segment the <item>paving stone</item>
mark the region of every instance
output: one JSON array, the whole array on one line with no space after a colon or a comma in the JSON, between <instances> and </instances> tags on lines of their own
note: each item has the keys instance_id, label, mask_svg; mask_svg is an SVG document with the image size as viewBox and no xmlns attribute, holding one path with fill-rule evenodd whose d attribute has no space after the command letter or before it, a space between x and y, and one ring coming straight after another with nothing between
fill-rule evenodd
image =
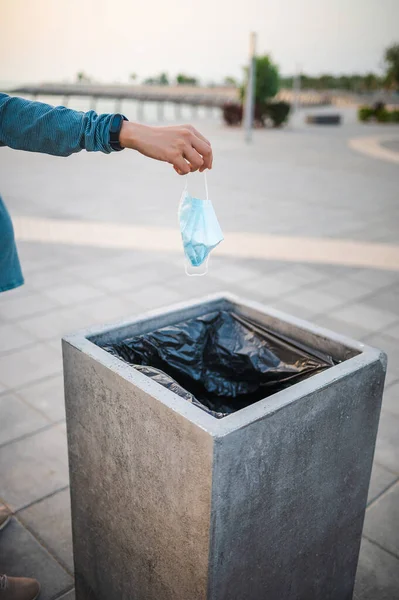
<instances>
[{"instance_id":1,"label":"paving stone","mask_svg":"<svg viewBox=\"0 0 399 600\"><path fill-rule=\"evenodd\" d=\"M30 280L19 287L0 293L0 315L1 313L1 309L3 305L9 303L26 298L27 299L32 295L36 295L38 291L32 284Z\"/></svg>"},{"instance_id":2,"label":"paving stone","mask_svg":"<svg viewBox=\"0 0 399 600\"><path fill-rule=\"evenodd\" d=\"M298 265L292 266L287 264L285 268L274 272L271 275L276 277L282 281L291 283L296 287L293 289L314 288L321 283L319 282L325 281L325 277L319 272L304 265Z\"/></svg>"},{"instance_id":3,"label":"paving stone","mask_svg":"<svg viewBox=\"0 0 399 600\"><path fill-rule=\"evenodd\" d=\"M0 314L4 320L10 321L20 319L34 314L43 313L56 307L57 305L54 301L40 293L32 293L28 295L20 297L16 297L11 301L0 302Z\"/></svg>"},{"instance_id":4,"label":"paving stone","mask_svg":"<svg viewBox=\"0 0 399 600\"><path fill-rule=\"evenodd\" d=\"M173 262L169 262L161 264L151 264L151 268L162 269L159 279L154 281L155 283L163 282L168 288L171 281L176 278L183 278L185 279L190 277L186 274L184 258L182 258L177 264ZM212 259L208 264L208 273L205 277L205 279L211 279L210 274L214 272Z\"/></svg>"},{"instance_id":5,"label":"paving stone","mask_svg":"<svg viewBox=\"0 0 399 600\"><path fill-rule=\"evenodd\" d=\"M19 576L36 578L41 584L40 600L51 600L69 590L73 584L73 579L21 523L13 517L8 526L1 532L0 555L1 570L10 576Z\"/></svg>"},{"instance_id":6,"label":"paving stone","mask_svg":"<svg viewBox=\"0 0 399 600\"><path fill-rule=\"evenodd\" d=\"M349 278L352 277L358 273L360 269L356 267L350 267L341 265L327 264L318 263L313 265L313 268L317 270L321 273L327 278L331 280L335 279L338 277L345 277Z\"/></svg>"},{"instance_id":7,"label":"paving stone","mask_svg":"<svg viewBox=\"0 0 399 600\"><path fill-rule=\"evenodd\" d=\"M132 270L130 274L130 278L132 283L131 289L144 289L151 284L157 284L160 282L166 281L164 280L171 277L167 275L167 271L162 269L163 265L161 264L159 265L154 265L140 266ZM108 275L114 271L111 270L103 275ZM176 276L178 272L176 269L175 276ZM101 276L97 278L101 280Z\"/></svg>"},{"instance_id":8,"label":"paving stone","mask_svg":"<svg viewBox=\"0 0 399 600\"><path fill-rule=\"evenodd\" d=\"M399 278L399 273L392 271L381 270L375 269L368 269L360 269L355 273L350 275L350 278L354 281L358 281L364 283L369 286L375 288L381 288L387 286L393 285L398 282Z\"/></svg>"},{"instance_id":9,"label":"paving stone","mask_svg":"<svg viewBox=\"0 0 399 600\"><path fill-rule=\"evenodd\" d=\"M64 261L59 257L63 253L63 249L56 245L51 244L51 252L46 244L19 242L18 244L19 254L25 278L28 280L33 273L49 269L57 268L62 265Z\"/></svg>"},{"instance_id":10,"label":"paving stone","mask_svg":"<svg viewBox=\"0 0 399 600\"><path fill-rule=\"evenodd\" d=\"M377 438L375 458L378 463L395 473L399 474L399 418L392 414L391 413L382 411L381 414Z\"/></svg>"},{"instance_id":11,"label":"paving stone","mask_svg":"<svg viewBox=\"0 0 399 600\"><path fill-rule=\"evenodd\" d=\"M332 331L343 335L356 340L361 340L370 334L369 330L366 329L357 325L332 318L328 315L319 315L314 318L315 323Z\"/></svg>"},{"instance_id":12,"label":"paving stone","mask_svg":"<svg viewBox=\"0 0 399 600\"><path fill-rule=\"evenodd\" d=\"M399 345L398 341L390 336L377 333L378 334L373 334L364 338L365 343L369 345L385 351L388 357L388 363L387 372L399 379Z\"/></svg>"},{"instance_id":13,"label":"paving stone","mask_svg":"<svg viewBox=\"0 0 399 600\"><path fill-rule=\"evenodd\" d=\"M48 426L49 422L44 416L32 408L30 408L14 394L5 394L0 397L0 446L25 435L36 431L44 427Z\"/></svg>"},{"instance_id":14,"label":"paving stone","mask_svg":"<svg viewBox=\"0 0 399 600\"><path fill-rule=\"evenodd\" d=\"M149 310L155 308L172 304L181 300L180 294L173 289L169 289L160 285L149 285L130 294L126 294L126 298L132 300L137 306L141 307L145 310Z\"/></svg>"},{"instance_id":15,"label":"paving stone","mask_svg":"<svg viewBox=\"0 0 399 600\"><path fill-rule=\"evenodd\" d=\"M304 285L314 285L322 283L320 282L325 282L328 277L328 275L313 267L302 264L297 264L294 266L288 266L286 267L292 277L300 277L302 280Z\"/></svg>"},{"instance_id":16,"label":"paving stone","mask_svg":"<svg viewBox=\"0 0 399 600\"><path fill-rule=\"evenodd\" d=\"M313 307L307 306L303 306L295 305L283 299L266 299L264 302L266 305L281 311L289 315L302 319L306 321L312 321L314 316Z\"/></svg>"},{"instance_id":17,"label":"paving stone","mask_svg":"<svg viewBox=\"0 0 399 600\"><path fill-rule=\"evenodd\" d=\"M270 273L276 273L281 272L289 268L293 268L292 263L281 261L251 259L240 260L240 266L247 267L251 270L259 271L263 275ZM211 257L210 262L210 268L212 268L214 259L215 258ZM300 270L302 264L296 264ZM218 260L222 259L218 256Z\"/></svg>"},{"instance_id":18,"label":"paving stone","mask_svg":"<svg viewBox=\"0 0 399 600\"><path fill-rule=\"evenodd\" d=\"M55 425L48 429L34 434L28 437L9 443L1 448L0 457L0 469L1 493L3 498L13 509L17 510L50 494L63 488L69 484L67 453L67 446L65 430L59 426Z\"/></svg>"},{"instance_id":19,"label":"paving stone","mask_svg":"<svg viewBox=\"0 0 399 600\"><path fill-rule=\"evenodd\" d=\"M395 286L378 292L364 298L363 300L366 304L377 308L381 310L386 310L399 316L399 288Z\"/></svg>"},{"instance_id":20,"label":"paving stone","mask_svg":"<svg viewBox=\"0 0 399 600\"><path fill-rule=\"evenodd\" d=\"M243 267L238 265L232 264L228 264L220 267L216 269L210 267L209 274L210 278L215 278L222 282L229 283L236 283L253 279L261 277L261 273L254 270Z\"/></svg>"},{"instance_id":21,"label":"paving stone","mask_svg":"<svg viewBox=\"0 0 399 600\"><path fill-rule=\"evenodd\" d=\"M67 276L72 278L75 282L77 281L90 282L94 284L97 280L101 279L101 277L109 275L110 272L113 272L110 266L108 261L97 261L93 263L83 263L73 264L65 269Z\"/></svg>"},{"instance_id":22,"label":"paving stone","mask_svg":"<svg viewBox=\"0 0 399 600\"><path fill-rule=\"evenodd\" d=\"M370 504L394 483L398 478L398 474L393 473L384 467L375 462L374 462L372 471L370 484L367 503Z\"/></svg>"},{"instance_id":23,"label":"paving stone","mask_svg":"<svg viewBox=\"0 0 399 600\"><path fill-rule=\"evenodd\" d=\"M360 553L354 596L354 600L396 600L399 596L399 560L383 550L374 544L363 538Z\"/></svg>"},{"instance_id":24,"label":"paving stone","mask_svg":"<svg viewBox=\"0 0 399 600\"><path fill-rule=\"evenodd\" d=\"M203 277L189 277L182 273L180 276L171 280L168 284L168 288L177 292L180 301L191 299L200 299L208 295L218 293L225 290L231 290L233 289L231 285L213 278ZM242 282L241 294L246 294L245 282Z\"/></svg>"},{"instance_id":25,"label":"paving stone","mask_svg":"<svg viewBox=\"0 0 399 600\"><path fill-rule=\"evenodd\" d=\"M370 540L375 542L379 545L399 558L399 481L389 489L369 507L367 511L364 525L363 534Z\"/></svg>"},{"instance_id":26,"label":"paving stone","mask_svg":"<svg viewBox=\"0 0 399 600\"><path fill-rule=\"evenodd\" d=\"M336 310L331 313L331 317L340 320L360 326L375 332L382 330L392 324L397 320L397 316L387 311L382 311L373 307L367 306L362 303L355 303Z\"/></svg>"},{"instance_id":27,"label":"paving stone","mask_svg":"<svg viewBox=\"0 0 399 600\"><path fill-rule=\"evenodd\" d=\"M234 287L230 284L227 292L235 295L241 298L248 300L252 302L257 302L267 307L276 307L276 305L280 303L284 303L284 300L282 298L274 297L266 297L262 291L252 290L248 290L244 287L246 282L243 282L239 285L243 287Z\"/></svg>"},{"instance_id":28,"label":"paving stone","mask_svg":"<svg viewBox=\"0 0 399 600\"><path fill-rule=\"evenodd\" d=\"M21 350L2 356L0 360L0 381L9 388L16 388L49 376L54 375L60 372L62 366L59 361L52 348L46 344L40 343L31 348Z\"/></svg>"},{"instance_id":29,"label":"paving stone","mask_svg":"<svg viewBox=\"0 0 399 600\"><path fill-rule=\"evenodd\" d=\"M56 258L50 258L47 260L39 259L41 260L32 259L28 258L24 258L20 256L20 260L22 267L25 280L29 282L31 276L35 273L43 270L56 268L60 266L60 261Z\"/></svg>"},{"instance_id":30,"label":"paving stone","mask_svg":"<svg viewBox=\"0 0 399 600\"><path fill-rule=\"evenodd\" d=\"M288 277L285 279L284 274L278 273L273 273L244 283L247 293L247 297L251 297L251 292L259 292L262 296L270 298L273 297L287 297L292 292L303 284L303 278L299 276L296 280Z\"/></svg>"},{"instance_id":31,"label":"paving stone","mask_svg":"<svg viewBox=\"0 0 399 600\"><path fill-rule=\"evenodd\" d=\"M310 313L316 315L323 313L329 312L333 309L343 305L346 302L342 298L313 289L308 289L304 290L296 291L288 296L286 299L293 305L303 307L312 312Z\"/></svg>"},{"instance_id":32,"label":"paving stone","mask_svg":"<svg viewBox=\"0 0 399 600\"><path fill-rule=\"evenodd\" d=\"M54 422L60 421L65 418L64 391L62 375L58 375L27 386L18 390L18 395L27 403L45 415L49 419ZM58 343L59 347L62 344Z\"/></svg>"},{"instance_id":33,"label":"paving stone","mask_svg":"<svg viewBox=\"0 0 399 600\"><path fill-rule=\"evenodd\" d=\"M57 338L48 342L48 346L53 350L54 354L55 360L57 360L60 366L60 370L62 370L62 342L61 338ZM77 331L77 329L73 330L68 333L72 333Z\"/></svg>"},{"instance_id":34,"label":"paving stone","mask_svg":"<svg viewBox=\"0 0 399 600\"><path fill-rule=\"evenodd\" d=\"M131 271L127 273L124 271L118 274L112 274L99 278L96 284L99 288L103 289L107 292L113 294L117 294L125 292L130 291L135 288L135 281Z\"/></svg>"},{"instance_id":35,"label":"paving stone","mask_svg":"<svg viewBox=\"0 0 399 600\"><path fill-rule=\"evenodd\" d=\"M152 266L162 263L164 263L165 257L163 253L159 253L143 251L132 249L120 252L119 250L116 256L109 256L109 248L108 251L108 259L107 257L108 274L125 271L132 273L132 271L141 268L145 265ZM98 261L97 248L93 248L94 253L92 259Z\"/></svg>"},{"instance_id":36,"label":"paving stone","mask_svg":"<svg viewBox=\"0 0 399 600\"><path fill-rule=\"evenodd\" d=\"M53 287L45 291L44 295L62 306L67 306L74 305L94 299L103 296L104 292L91 285L75 282L75 283Z\"/></svg>"},{"instance_id":37,"label":"paving stone","mask_svg":"<svg viewBox=\"0 0 399 600\"><path fill-rule=\"evenodd\" d=\"M85 307L87 314L84 325L80 326L85 328L95 324L108 322L133 316L138 312L139 308L132 300L124 297L108 296L107 297L92 301L89 307ZM69 333L73 332L72 328Z\"/></svg>"},{"instance_id":38,"label":"paving stone","mask_svg":"<svg viewBox=\"0 0 399 600\"><path fill-rule=\"evenodd\" d=\"M73 308L53 310L43 315L31 317L20 321L20 327L39 340L44 341L54 339L61 339L63 335L82 328L87 324L89 308L86 313L79 307L73 307Z\"/></svg>"},{"instance_id":39,"label":"paving stone","mask_svg":"<svg viewBox=\"0 0 399 600\"><path fill-rule=\"evenodd\" d=\"M72 538L70 504L70 497L69 488L51 496L19 512L18 517L51 553L72 574L74 569L73 562Z\"/></svg>"},{"instance_id":40,"label":"paving stone","mask_svg":"<svg viewBox=\"0 0 399 600\"><path fill-rule=\"evenodd\" d=\"M388 371L386 375L385 382L385 386L387 387L397 382L398 382L399 379L397 375Z\"/></svg>"},{"instance_id":41,"label":"paving stone","mask_svg":"<svg viewBox=\"0 0 399 600\"><path fill-rule=\"evenodd\" d=\"M14 324L6 324L0 325L0 352L7 352L19 349L31 344L35 341L34 337L29 334L22 329L18 325Z\"/></svg>"},{"instance_id":42,"label":"paving stone","mask_svg":"<svg viewBox=\"0 0 399 600\"><path fill-rule=\"evenodd\" d=\"M327 294L330 294L335 297L342 298L343 300L352 301L358 300L370 294L370 289L366 284L354 281L351 279L340 278L324 282L315 289L320 292Z\"/></svg>"},{"instance_id":43,"label":"paving stone","mask_svg":"<svg viewBox=\"0 0 399 600\"><path fill-rule=\"evenodd\" d=\"M131 249L124 250L119 248L115 249L104 247L96 247L72 245L73 246L68 246L69 263L68 268L74 265L78 266L84 264L89 265L107 263L107 265L112 265L115 261L119 261L125 258L130 258L137 252ZM142 256L148 253L141 252Z\"/></svg>"},{"instance_id":44,"label":"paving stone","mask_svg":"<svg viewBox=\"0 0 399 600\"><path fill-rule=\"evenodd\" d=\"M386 333L397 340L399 340L399 323L397 323L392 326L389 326L386 331L385 329L382 333L384 334Z\"/></svg>"},{"instance_id":45,"label":"paving stone","mask_svg":"<svg viewBox=\"0 0 399 600\"><path fill-rule=\"evenodd\" d=\"M399 417L399 381L385 389L383 398L383 402L382 406L383 410L394 414Z\"/></svg>"},{"instance_id":46,"label":"paving stone","mask_svg":"<svg viewBox=\"0 0 399 600\"><path fill-rule=\"evenodd\" d=\"M69 274L65 269L58 268L56 269L48 269L32 274L29 279L29 284L35 291L42 292L47 289L56 286L66 285L72 284L77 281L73 276Z\"/></svg>"}]
</instances>

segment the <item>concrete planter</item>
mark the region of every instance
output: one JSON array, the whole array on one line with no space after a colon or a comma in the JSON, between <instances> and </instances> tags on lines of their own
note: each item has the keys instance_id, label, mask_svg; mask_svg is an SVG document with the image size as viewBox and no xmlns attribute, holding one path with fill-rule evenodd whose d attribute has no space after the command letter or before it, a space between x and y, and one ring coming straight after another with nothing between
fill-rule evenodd
<instances>
[{"instance_id":1,"label":"concrete planter","mask_svg":"<svg viewBox=\"0 0 399 600\"><path fill-rule=\"evenodd\" d=\"M352 596L387 361L381 352L262 306L225 296L157 312L107 328L83 332L63 339L65 383L77 600L349 600ZM328 352L341 363L302 382L219 420L189 403L106 352L96 342L108 343L220 309L233 310L316 349Z\"/></svg>"}]
</instances>

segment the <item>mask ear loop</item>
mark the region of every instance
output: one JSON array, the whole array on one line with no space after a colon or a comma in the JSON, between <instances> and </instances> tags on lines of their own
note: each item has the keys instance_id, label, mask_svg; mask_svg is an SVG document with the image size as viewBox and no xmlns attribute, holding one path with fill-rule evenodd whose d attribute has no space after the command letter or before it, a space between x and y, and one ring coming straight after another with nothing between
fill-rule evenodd
<instances>
[{"instance_id":1,"label":"mask ear loop","mask_svg":"<svg viewBox=\"0 0 399 600\"><path fill-rule=\"evenodd\" d=\"M204 180L206 196L206 200L208 201L209 199L208 189L207 178L206 171L204 171Z\"/></svg>"},{"instance_id":2,"label":"mask ear loop","mask_svg":"<svg viewBox=\"0 0 399 600\"><path fill-rule=\"evenodd\" d=\"M209 196L207 178L206 171L204 171L204 182L206 198L207 202L209 200ZM184 190L182 191L187 192L188 190L188 179L189 175L188 173L185 177L185 183Z\"/></svg>"}]
</instances>

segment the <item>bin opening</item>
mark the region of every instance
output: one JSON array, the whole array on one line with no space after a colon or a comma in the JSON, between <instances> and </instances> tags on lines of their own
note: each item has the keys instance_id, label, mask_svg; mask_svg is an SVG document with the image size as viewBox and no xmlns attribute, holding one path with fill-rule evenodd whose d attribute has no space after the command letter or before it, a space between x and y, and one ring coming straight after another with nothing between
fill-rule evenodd
<instances>
[{"instance_id":1,"label":"bin opening","mask_svg":"<svg viewBox=\"0 0 399 600\"><path fill-rule=\"evenodd\" d=\"M332 357L273 331L260 324L234 312L218 311L194 318L147 333L128 338L113 344L100 344L102 348L121 359L150 378L217 418L222 418L337 364Z\"/></svg>"}]
</instances>

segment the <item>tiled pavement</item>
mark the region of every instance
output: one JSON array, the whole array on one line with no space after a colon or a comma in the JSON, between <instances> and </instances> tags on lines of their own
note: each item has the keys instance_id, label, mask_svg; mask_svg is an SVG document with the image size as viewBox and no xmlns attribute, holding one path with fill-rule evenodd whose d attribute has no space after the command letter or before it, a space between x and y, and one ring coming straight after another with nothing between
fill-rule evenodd
<instances>
[{"instance_id":1,"label":"tiled pavement","mask_svg":"<svg viewBox=\"0 0 399 600\"><path fill-rule=\"evenodd\" d=\"M19 243L26 280L25 287L0 295L0 499L15 512L11 524L0 535L0 571L36 577L42 582L41 600L73 599L73 570L60 341L61 335L95 323L111 321L155 307L224 290L265 303L386 350L390 358L355 593L356 600L394 600L399 598L399 272L310 264L276 263L271 261L214 259L208 277L187 279L178 256L150 253L33 243ZM312 130L302 151L290 154L289 144L298 144L299 132L287 143L273 131L267 139L277 139L273 152L273 168L259 187L254 178L263 176L259 147L254 161L238 148L236 139L221 139L219 146L228 155L221 158L220 195L224 185L228 192L220 201L220 216L227 229L309 235L315 227L317 235L398 243L398 176L394 166L349 153L341 139L328 131L325 146ZM109 184L97 184L95 202L89 185L82 185L85 164L91 177L95 175L94 164L103 168L106 159L101 155L96 163L82 154L82 162L15 153L6 150L3 192L13 213L120 221L172 223L169 208L147 198L140 210L130 206L131 194L125 173L123 185L118 183L122 205L114 202ZM238 183L222 164L243 155L241 167L245 181ZM240 195L250 193L246 209L240 206ZM153 191L168 181L160 169L160 178ZM64 177L65 186L53 192L59 177ZM76 179L67 179L71 164L76 171ZM23 180L17 177L21 164L27 177ZM288 161L293 179L284 178ZM52 187L48 182L48 165L52 166ZM140 184L144 195L149 184ZM296 204L288 200L296 192ZM270 194L273 202L264 200Z\"/></svg>"},{"instance_id":2,"label":"tiled pavement","mask_svg":"<svg viewBox=\"0 0 399 600\"><path fill-rule=\"evenodd\" d=\"M98 260L94 251L72 258L69 247L20 244L22 258L35 258L35 268L27 273L27 286L0 297L0 386L0 463L1 499L16 512L12 523L2 534L0 541L0 565L10 573L36 575L43 584L43 600L58 598L73 587L73 568L69 508L68 478L59 338L63 333L97 322L111 320L158 306L227 289L239 295L256 299L387 350L389 355L389 368L363 540L356 595L359 600L393 600L399 596L399 435L399 302L386 302L399 294L399 272L385 272L322 266L249 261L233 262L215 258L207 278L187 278L178 260L172 261L166 256L109 251ZM143 273L146 285L137 289ZM51 256L52 266L46 266Z\"/></svg>"}]
</instances>

